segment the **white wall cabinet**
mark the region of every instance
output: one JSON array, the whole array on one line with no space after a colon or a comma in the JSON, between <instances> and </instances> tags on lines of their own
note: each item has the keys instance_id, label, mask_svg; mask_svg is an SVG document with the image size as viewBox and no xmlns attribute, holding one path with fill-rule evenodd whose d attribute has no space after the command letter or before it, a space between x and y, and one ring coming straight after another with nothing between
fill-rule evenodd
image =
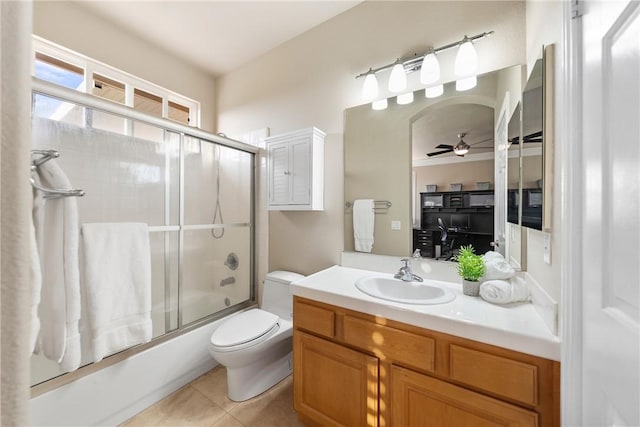
<instances>
[{"instance_id":1,"label":"white wall cabinet","mask_svg":"<svg viewBox=\"0 0 640 427\"><path fill-rule=\"evenodd\" d=\"M266 138L268 157L268 210L324 210L324 139L326 134L317 128L313 127Z\"/></svg>"}]
</instances>

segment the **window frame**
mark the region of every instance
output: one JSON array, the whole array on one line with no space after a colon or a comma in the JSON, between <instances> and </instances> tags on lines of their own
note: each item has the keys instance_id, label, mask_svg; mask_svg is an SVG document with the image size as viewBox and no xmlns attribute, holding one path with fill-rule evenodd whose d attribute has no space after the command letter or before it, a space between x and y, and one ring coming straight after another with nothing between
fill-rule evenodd
<instances>
[{"instance_id":1,"label":"window frame","mask_svg":"<svg viewBox=\"0 0 640 427\"><path fill-rule=\"evenodd\" d=\"M171 119L169 115L169 102L189 108L189 121L186 125L199 128L201 119L200 102L197 101L153 83L74 51L37 36L33 34L32 53L32 75L35 75L36 54L39 53L56 60L84 70L84 85L78 89L92 96L100 97L93 94L94 74L122 83L125 87L125 100L123 105L134 108L134 93L136 89L162 98L162 117L185 125L185 123ZM99 97L110 102L118 102Z\"/></svg>"}]
</instances>

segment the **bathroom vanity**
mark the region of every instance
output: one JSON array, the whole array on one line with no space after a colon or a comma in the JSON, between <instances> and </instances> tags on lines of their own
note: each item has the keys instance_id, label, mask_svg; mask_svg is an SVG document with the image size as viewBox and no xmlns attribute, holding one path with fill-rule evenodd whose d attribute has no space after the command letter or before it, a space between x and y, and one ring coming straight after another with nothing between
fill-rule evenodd
<instances>
[{"instance_id":1,"label":"bathroom vanity","mask_svg":"<svg viewBox=\"0 0 640 427\"><path fill-rule=\"evenodd\" d=\"M456 299L450 303L435 305L409 305L380 300L359 292L353 285L359 278L383 273L335 266L294 283L294 407L301 419L310 425L379 426L503 426L559 426L560 370L558 341L544 326L529 303L503 308L463 294L452 282L430 282L456 292Z\"/></svg>"}]
</instances>

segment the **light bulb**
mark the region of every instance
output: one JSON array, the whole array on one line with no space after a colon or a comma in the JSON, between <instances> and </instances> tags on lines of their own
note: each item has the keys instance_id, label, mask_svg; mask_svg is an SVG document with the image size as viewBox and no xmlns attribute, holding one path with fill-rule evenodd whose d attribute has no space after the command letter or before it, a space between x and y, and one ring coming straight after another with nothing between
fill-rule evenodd
<instances>
[{"instance_id":1,"label":"light bulb","mask_svg":"<svg viewBox=\"0 0 640 427\"><path fill-rule=\"evenodd\" d=\"M424 57L421 68L421 72L420 77L421 83L426 85L436 83L440 78L440 68L439 63L436 57L435 53L431 52Z\"/></svg>"},{"instance_id":2,"label":"light bulb","mask_svg":"<svg viewBox=\"0 0 640 427\"><path fill-rule=\"evenodd\" d=\"M407 80L406 75L403 64L398 60L393 67L390 75L388 87L391 92L400 92L406 89L407 84Z\"/></svg>"},{"instance_id":3,"label":"light bulb","mask_svg":"<svg viewBox=\"0 0 640 427\"><path fill-rule=\"evenodd\" d=\"M478 57L475 49L470 39L465 36L462 43L459 46L455 61L455 74L459 76L467 76L476 72L478 65Z\"/></svg>"},{"instance_id":4,"label":"light bulb","mask_svg":"<svg viewBox=\"0 0 640 427\"><path fill-rule=\"evenodd\" d=\"M381 99L383 100L379 100L372 102L372 109L375 110L383 110L387 108L388 104L387 99Z\"/></svg>"},{"instance_id":5,"label":"light bulb","mask_svg":"<svg viewBox=\"0 0 640 427\"><path fill-rule=\"evenodd\" d=\"M477 85L477 78L475 75L473 76L461 79L456 81L456 90L459 91L464 91L469 90L473 88Z\"/></svg>"},{"instance_id":6,"label":"light bulb","mask_svg":"<svg viewBox=\"0 0 640 427\"><path fill-rule=\"evenodd\" d=\"M397 103L401 105L404 105L409 104L413 102L414 98L413 92L409 92L397 96Z\"/></svg>"},{"instance_id":7,"label":"light bulb","mask_svg":"<svg viewBox=\"0 0 640 427\"><path fill-rule=\"evenodd\" d=\"M378 95L379 91L378 90L378 83L374 72L370 69L365 78L362 90L362 96L364 100L369 101L375 99Z\"/></svg>"},{"instance_id":8,"label":"light bulb","mask_svg":"<svg viewBox=\"0 0 640 427\"><path fill-rule=\"evenodd\" d=\"M443 84L431 87L425 89L425 97L428 98L435 98L441 96L443 93Z\"/></svg>"}]
</instances>

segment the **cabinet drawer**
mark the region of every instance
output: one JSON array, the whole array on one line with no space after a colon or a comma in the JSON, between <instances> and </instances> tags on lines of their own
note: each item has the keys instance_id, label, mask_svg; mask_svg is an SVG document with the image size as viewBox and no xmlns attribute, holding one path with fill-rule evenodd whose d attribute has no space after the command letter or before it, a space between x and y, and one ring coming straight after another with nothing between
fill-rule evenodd
<instances>
[{"instance_id":1,"label":"cabinet drawer","mask_svg":"<svg viewBox=\"0 0 640 427\"><path fill-rule=\"evenodd\" d=\"M294 303L294 327L307 330L323 336L332 338L334 335L335 313L331 310L308 304L296 300Z\"/></svg>"},{"instance_id":2,"label":"cabinet drawer","mask_svg":"<svg viewBox=\"0 0 640 427\"><path fill-rule=\"evenodd\" d=\"M392 425L397 426L448 426L519 427L536 427L540 425L538 413L519 407L446 382L432 377L395 366L391 366L391 387Z\"/></svg>"},{"instance_id":3,"label":"cabinet drawer","mask_svg":"<svg viewBox=\"0 0 640 427\"><path fill-rule=\"evenodd\" d=\"M456 381L530 405L534 406L538 404L538 370L537 366L509 359L479 351L455 345L450 345L450 378Z\"/></svg>"},{"instance_id":4,"label":"cabinet drawer","mask_svg":"<svg viewBox=\"0 0 640 427\"><path fill-rule=\"evenodd\" d=\"M404 331L346 315L344 319L343 327L344 339L346 343L370 352L376 355L383 362L397 362L407 366L417 368L429 372L433 372L435 368L435 340L428 337Z\"/></svg>"}]
</instances>

